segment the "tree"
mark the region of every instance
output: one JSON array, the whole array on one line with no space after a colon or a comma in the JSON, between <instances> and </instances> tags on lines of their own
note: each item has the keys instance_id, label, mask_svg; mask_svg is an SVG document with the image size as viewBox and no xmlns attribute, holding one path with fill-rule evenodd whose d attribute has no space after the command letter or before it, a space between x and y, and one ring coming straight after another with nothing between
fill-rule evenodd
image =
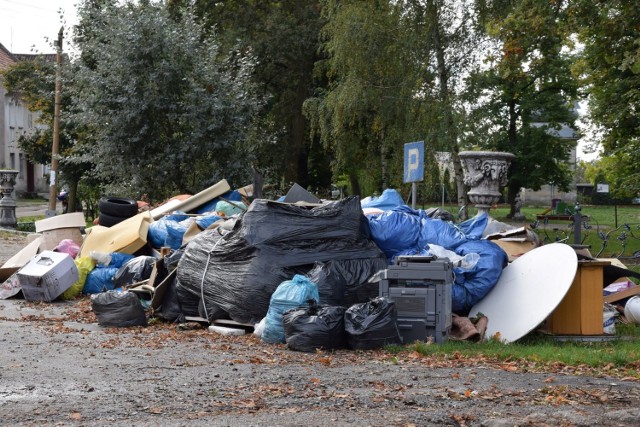
<instances>
[{"instance_id":1,"label":"tree","mask_svg":"<svg viewBox=\"0 0 640 427\"><path fill-rule=\"evenodd\" d=\"M177 15L170 13L164 2L142 2L119 5L111 1L87 1L79 8L80 26L76 42L84 57L76 63L73 99L74 118L90 137L86 141L78 140L75 145L84 152L82 158L91 158L95 164L94 175L110 183L110 189L133 196L146 194L154 201L179 192L195 192L224 177L234 181L247 180L250 175L241 145L249 133L249 123L259 104L248 81L253 63L248 56L237 56L220 62L221 52L215 35L206 35L202 26L196 21L190 8Z\"/></svg>"},{"instance_id":2,"label":"tree","mask_svg":"<svg viewBox=\"0 0 640 427\"><path fill-rule=\"evenodd\" d=\"M329 188L331 178L327 151L310 137L308 122L302 112L302 104L312 93L314 88L313 69L319 46L318 34L323 22L320 16L320 2L315 0L302 1L296 0L196 0L196 13L201 16L208 32L216 32L224 52L233 54L251 54L258 65L251 70L251 81L266 100L254 119L256 125L246 147L252 165L264 174L266 179L272 183L282 181L286 183L295 182L303 186Z\"/></svg>"},{"instance_id":3,"label":"tree","mask_svg":"<svg viewBox=\"0 0 640 427\"><path fill-rule=\"evenodd\" d=\"M500 7L492 10L482 10L480 15L486 19L486 31L495 41L497 49L486 57L487 69L478 71L470 76L467 97L470 106L467 121L471 125L465 133L465 145L511 152L517 156L510 167L507 199L511 206L510 216L514 214L516 197L522 187L538 190L543 184L552 183L566 191L570 182L570 174L567 164L572 142L554 136L555 131L562 125L573 126L575 117L571 107L577 96L577 84L570 71L574 59L562 49L567 46L570 29L566 24L567 6L566 1L524 0L517 2L498 2Z\"/></svg>"},{"instance_id":4,"label":"tree","mask_svg":"<svg viewBox=\"0 0 640 427\"><path fill-rule=\"evenodd\" d=\"M323 11L327 24L322 30L323 48L327 58L316 64L317 74L327 79L326 87L319 88L315 96L305 102L305 111L312 120L314 131L335 155L334 174L348 174L353 194L378 191L401 183L402 144L411 141L415 136L411 131L415 114L416 68L410 38L406 37L401 21L403 5L389 2L325 1Z\"/></svg>"},{"instance_id":5,"label":"tree","mask_svg":"<svg viewBox=\"0 0 640 427\"><path fill-rule=\"evenodd\" d=\"M461 120L462 100L460 96L464 87L464 78L479 61L479 54L483 49L485 38L481 32L477 31L477 19L472 1L430 0L411 0L405 2L407 24L414 28L414 42L417 46L418 59L422 64L419 84L424 102L420 104L422 127L428 135L428 140L441 150L450 152L453 164L455 191L456 197L452 197L461 205L466 203L466 189L463 182L463 172L459 156L462 127Z\"/></svg>"},{"instance_id":6,"label":"tree","mask_svg":"<svg viewBox=\"0 0 640 427\"><path fill-rule=\"evenodd\" d=\"M581 53L580 60L575 68L576 73L583 78L583 85L588 96L589 118L592 124L598 127L602 134L601 142L604 150L603 155L613 157L609 178L617 197L634 197L640 194L640 171L637 166L640 161L640 62L640 30L637 25L640 20L640 10L635 2L623 0L575 0L572 12L573 21L578 29L579 40L584 46Z\"/></svg>"}]
</instances>

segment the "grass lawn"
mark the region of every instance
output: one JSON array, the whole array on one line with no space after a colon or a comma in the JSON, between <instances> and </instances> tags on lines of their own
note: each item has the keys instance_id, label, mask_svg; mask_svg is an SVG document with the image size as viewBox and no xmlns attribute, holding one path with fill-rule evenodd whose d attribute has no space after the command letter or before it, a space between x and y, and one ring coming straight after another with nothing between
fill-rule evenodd
<instances>
[{"instance_id":1,"label":"grass lawn","mask_svg":"<svg viewBox=\"0 0 640 427\"><path fill-rule=\"evenodd\" d=\"M637 264L640 260L633 254L640 253L640 205L609 206L595 205L582 205L580 213L589 217L588 221L582 225L580 243L588 246L591 253L595 256L600 253L599 257L619 257L625 264ZM539 220L536 225L536 230L542 242L564 241L575 244L573 222L565 220L551 220L546 223ZM510 211L508 205L504 204L491 209L490 216L497 220L515 225L536 224L536 215L543 213L547 207L531 206L524 207L520 210L525 216L525 220L518 222L506 218ZM445 209L456 215L459 208L455 205L445 205ZM469 208L469 216L476 215L476 208Z\"/></svg>"}]
</instances>

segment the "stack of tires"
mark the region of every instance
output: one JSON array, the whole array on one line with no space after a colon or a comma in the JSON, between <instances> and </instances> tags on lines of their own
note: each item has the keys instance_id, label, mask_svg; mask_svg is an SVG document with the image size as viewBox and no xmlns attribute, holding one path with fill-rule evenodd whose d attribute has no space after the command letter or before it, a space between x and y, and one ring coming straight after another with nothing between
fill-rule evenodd
<instances>
[{"instance_id":1,"label":"stack of tires","mask_svg":"<svg viewBox=\"0 0 640 427\"><path fill-rule=\"evenodd\" d=\"M103 197L99 203L99 224L103 226L110 227L119 223L137 214L138 212L138 206L136 200L120 197Z\"/></svg>"}]
</instances>

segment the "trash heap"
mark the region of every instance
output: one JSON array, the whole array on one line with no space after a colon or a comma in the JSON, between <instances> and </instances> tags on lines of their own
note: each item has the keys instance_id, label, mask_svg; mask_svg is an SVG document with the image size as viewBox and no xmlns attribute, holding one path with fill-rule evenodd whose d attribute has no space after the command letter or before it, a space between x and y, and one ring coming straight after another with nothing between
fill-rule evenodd
<instances>
[{"instance_id":1,"label":"trash heap","mask_svg":"<svg viewBox=\"0 0 640 427\"><path fill-rule=\"evenodd\" d=\"M232 320L243 323L257 323L266 315L271 297L279 284L299 274L309 274L317 285L321 303L343 304L348 296L356 294L367 285L368 278L387 265L386 258L368 235L357 196L310 208L264 200L254 200L246 211L236 220L232 230L223 236L215 230L202 233L188 244L178 265L177 286L189 306L195 306L202 298L204 315L210 321L228 316ZM377 294L377 287L369 285L373 292Z\"/></svg>"},{"instance_id":2,"label":"trash heap","mask_svg":"<svg viewBox=\"0 0 640 427\"><path fill-rule=\"evenodd\" d=\"M449 293L455 324L493 290L508 262L539 245L528 229L514 229L483 214L456 225L449 214L438 209L414 210L405 205L396 190L385 190L382 196L363 199L349 197L334 201L321 201L298 186L287 197L287 201L298 198L298 204L251 198L250 186L233 191L225 180L195 195L176 197L156 208L120 216L116 205L108 214L119 219L112 226L97 225L86 230L82 214L66 214L36 222L36 238L0 268L0 299L23 295L24 299L50 301L89 295L99 323L105 326L145 326L149 315L175 323L193 319L211 324L222 321L253 327L266 342L288 342L291 348L309 352L317 348L371 348L403 341L397 323L395 302L380 294L378 277L401 256L429 256L450 262L454 274ZM127 199L110 198L123 204Z\"/></svg>"}]
</instances>

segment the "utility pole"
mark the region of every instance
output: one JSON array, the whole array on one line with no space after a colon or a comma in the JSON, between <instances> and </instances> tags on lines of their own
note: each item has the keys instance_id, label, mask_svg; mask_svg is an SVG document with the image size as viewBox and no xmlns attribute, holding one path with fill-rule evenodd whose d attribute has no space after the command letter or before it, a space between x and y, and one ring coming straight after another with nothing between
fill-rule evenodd
<instances>
[{"instance_id":1,"label":"utility pole","mask_svg":"<svg viewBox=\"0 0 640 427\"><path fill-rule=\"evenodd\" d=\"M56 58L56 70L54 110L53 131L52 157L50 175L50 192L49 209L46 216L56 216L57 184L58 159L59 147L59 124L61 104L61 77L62 55L63 31L65 27L61 27L59 31L56 45L57 49Z\"/></svg>"}]
</instances>

